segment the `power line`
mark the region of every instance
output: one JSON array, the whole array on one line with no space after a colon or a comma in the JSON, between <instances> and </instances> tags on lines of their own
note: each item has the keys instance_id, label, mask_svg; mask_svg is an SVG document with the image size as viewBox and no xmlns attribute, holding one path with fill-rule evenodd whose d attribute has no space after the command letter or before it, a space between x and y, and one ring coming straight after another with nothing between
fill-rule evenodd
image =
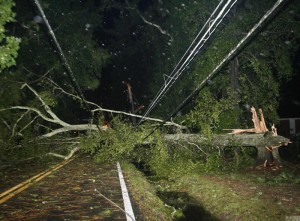
<instances>
[{"instance_id":1,"label":"power line","mask_svg":"<svg viewBox=\"0 0 300 221\"><path fill-rule=\"evenodd\" d=\"M218 26L223 20L233 6L237 0L229 0L223 5L224 1L222 0L218 5L204 25L194 40L179 61L169 76L168 75L164 75L167 79L163 79L165 80L164 84L159 91L145 112L143 116L140 120L138 124L140 124L144 119L153 109L158 103L161 99L172 86L180 76L197 54L204 45L205 43L211 36ZM206 27L207 25L208 27L207 29L200 39L199 38L200 35ZM191 51L192 45L194 47ZM214 15L218 12L216 16ZM195 42L197 44L194 46Z\"/></svg>"},{"instance_id":2,"label":"power line","mask_svg":"<svg viewBox=\"0 0 300 221\"><path fill-rule=\"evenodd\" d=\"M74 88L80 97L84 100L84 96L80 87L77 81L69 64L61 48L53 31L49 23L41 6L38 0L34 0L35 3L46 25L53 40L59 52L59 55L62 60L63 64L67 70L67 74L69 77Z\"/></svg>"},{"instance_id":3,"label":"power line","mask_svg":"<svg viewBox=\"0 0 300 221\"><path fill-rule=\"evenodd\" d=\"M78 95L81 99L83 103L87 109L91 114L92 120L93 118L93 114L88 104L78 83L70 66L62 50L52 29L40 4L38 0L34 0L35 3L43 19L56 46L59 52L59 55L61 59L63 64L67 70L67 72L66 72L74 88ZM100 129L97 123L96 125L99 130L101 130Z\"/></svg>"},{"instance_id":4,"label":"power line","mask_svg":"<svg viewBox=\"0 0 300 221\"><path fill-rule=\"evenodd\" d=\"M224 0L222 0L215 9L203 26L196 36L193 41L185 52L184 54L174 68L171 73L170 76L172 76L183 60L185 58L192 47L194 45L205 28L213 18L213 17L222 4L223 4ZM155 100L164 88L165 87L162 87L155 97L154 100ZM150 110L150 107L149 108Z\"/></svg>"},{"instance_id":5,"label":"power line","mask_svg":"<svg viewBox=\"0 0 300 221\"><path fill-rule=\"evenodd\" d=\"M278 0L273 6L270 10L268 10L258 23L253 26L253 27L247 34L223 59L214 69L197 87L190 95L186 97L186 98L168 117L149 133L144 139L146 139L155 132L155 130L162 126L165 122L170 120L173 117L189 103L191 102L193 98L199 94L199 93L204 87L208 82L210 80L221 70L227 62L231 60L240 53L243 49L255 36L262 29L273 16L275 16L278 11L280 7L282 7L284 3L290 1L288 0Z\"/></svg>"},{"instance_id":6,"label":"power line","mask_svg":"<svg viewBox=\"0 0 300 221\"><path fill-rule=\"evenodd\" d=\"M260 20L247 34L223 59L214 69L197 87L190 95L186 97L186 98L173 112L166 120L167 121L173 117L184 107L201 91L208 82L210 80L225 66L225 64L231 60L240 53L242 49L246 46L246 44L250 42L261 29L266 25L267 21L271 19L276 14L274 13L278 12L278 8L282 6L285 1L290 1L288 0L278 0L269 11L266 12L266 13Z\"/></svg>"}]
</instances>

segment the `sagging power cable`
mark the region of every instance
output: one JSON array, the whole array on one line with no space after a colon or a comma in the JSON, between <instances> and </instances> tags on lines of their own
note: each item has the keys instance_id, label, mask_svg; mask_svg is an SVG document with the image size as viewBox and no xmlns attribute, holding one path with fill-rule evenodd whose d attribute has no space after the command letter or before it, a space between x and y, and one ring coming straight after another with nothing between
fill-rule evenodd
<instances>
[{"instance_id":1,"label":"sagging power cable","mask_svg":"<svg viewBox=\"0 0 300 221\"><path fill-rule=\"evenodd\" d=\"M67 70L67 73L69 77L74 88L80 97L84 100L84 96L80 87L77 81L69 64L63 52L51 27L40 4L38 0L34 0L35 3L43 19L55 44L59 52L59 55L63 63L63 64Z\"/></svg>"},{"instance_id":2,"label":"sagging power cable","mask_svg":"<svg viewBox=\"0 0 300 221\"><path fill-rule=\"evenodd\" d=\"M216 13L222 5L225 0L222 0L215 9L196 36L193 41L188 48L184 54L174 68L169 76L168 75L164 75L167 79L168 80L164 79L164 84L160 89L149 106L146 110L144 114L145 118L150 113L155 106L161 99L164 94L172 85L170 85L170 81L174 79L175 79L174 74L175 73L176 73L179 67L180 70L181 66L180 65L185 61L191 52L192 47L195 47L196 42L200 42L199 39L200 36L209 23L214 20L214 17ZM143 118L139 121L142 122ZM209 27L208 30L210 30Z\"/></svg>"},{"instance_id":3,"label":"sagging power cable","mask_svg":"<svg viewBox=\"0 0 300 221\"><path fill-rule=\"evenodd\" d=\"M199 93L210 80L217 75L222 68L231 60L239 54L243 49L255 36L258 32L262 30L262 29L273 16L275 16L279 9L279 8L283 6L283 3L290 1L288 0L278 0L273 6L270 10L267 11L265 15L261 18L259 22L253 26L253 27L241 41L226 55L223 59L210 73L197 87L190 95L186 97L184 101L174 110L172 114L168 116L168 117L165 121L169 120L173 117L184 107L190 102L191 102L193 98L199 94Z\"/></svg>"},{"instance_id":4,"label":"sagging power cable","mask_svg":"<svg viewBox=\"0 0 300 221\"><path fill-rule=\"evenodd\" d=\"M161 99L172 86L180 76L197 54L211 36L218 26L223 20L230 10L233 7L237 0L228 0L224 5L224 0L222 0L218 5L204 25L199 32L189 47L179 61L173 70L170 75L164 75L166 78L164 84L159 91L145 112L143 116L140 120L138 126L144 119L153 109L158 103ZM199 40L200 35L205 29L206 27L207 29Z\"/></svg>"},{"instance_id":5,"label":"sagging power cable","mask_svg":"<svg viewBox=\"0 0 300 221\"><path fill-rule=\"evenodd\" d=\"M192 101L194 97L198 95L199 93L212 78L216 76L223 67L231 60L238 55L251 40L266 26L267 22L271 20L278 12L281 7L283 7L284 3L288 2L290 0L278 0L273 6L270 10L268 10L258 23L253 26L253 27L241 41L226 55L223 59L210 73L197 87L191 94L187 96L185 100L179 105L176 108L168 117L149 133L144 139L148 138L148 137L154 133L156 129L160 128L167 121L168 121L177 115L177 113L183 109L186 105Z\"/></svg>"},{"instance_id":6,"label":"sagging power cable","mask_svg":"<svg viewBox=\"0 0 300 221\"><path fill-rule=\"evenodd\" d=\"M38 0L34 0L35 5L37 6L38 10L42 17L45 24L48 29L49 33L51 36L57 48L59 53L59 57L61 58L63 64L66 69L66 72L70 80L73 87L87 109L90 113L93 120L93 114L88 104L78 83L72 70L70 65L69 64L55 35L55 34L48 21L42 7L41 6ZM100 128L97 123L96 125L99 130L100 130Z\"/></svg>"}]
</instances>

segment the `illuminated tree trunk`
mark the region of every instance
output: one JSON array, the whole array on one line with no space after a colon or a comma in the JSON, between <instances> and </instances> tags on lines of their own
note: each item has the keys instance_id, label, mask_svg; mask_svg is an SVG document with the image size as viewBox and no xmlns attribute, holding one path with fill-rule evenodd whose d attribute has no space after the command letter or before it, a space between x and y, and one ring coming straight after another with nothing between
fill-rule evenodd
<instances>
[{"instance_id":1,"label":"illuminated tree trunk","mask_svg":"<svg viewBox=\"0 0 300 221\"><path fill-rule=\"evenodd\" d=\"M267 136L261 133L259 134L224 134L214 135L210 141L206 136L198 134L170 134L164 135L164 139L167 144L174 145L182 144L183 146L186 142L188 144L192 144L196 146L205 152L205 147L210 146L219 148L223 148L227 146L236 147L242 146L247 147L254 147L257 149L257 153L256 166L261 165L267 166L268 165L273 165L280 166L280 157L278 151L279 147L286 145L291 141L289 139L279 135L275 136Z\"/></svg>"}]
</instances>

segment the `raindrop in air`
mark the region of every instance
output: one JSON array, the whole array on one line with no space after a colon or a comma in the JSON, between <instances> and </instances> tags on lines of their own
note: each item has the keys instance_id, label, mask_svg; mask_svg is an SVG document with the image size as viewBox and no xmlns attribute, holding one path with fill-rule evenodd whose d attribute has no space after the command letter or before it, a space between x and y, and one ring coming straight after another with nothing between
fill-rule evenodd
<instances>
[{"instance_id":1,"label":"raindrop in air","mask_svg":"<svg viewBox=\"0 0 300 221\"><path fill-rule=\"evenodd\" d=\"M85 30L87 30L88 32L89 28L91 28L91 24L87 23L86 25L85 23Z\"/></svg>"},{"instance_id":2,"label":"raindrop in air","mask_svg":"<svg viewBox=\"0 0 300 221\"><path fill-rule=\"evenodd\" d=\"M36 22L38 24L39 23L43 23L43 18L41 16L38 15L34 16L33 20L35 24Z\"/></svg>"},{"instance_id":3,"label":"raindrop in air","mask_svg":"<svg viewBox=\"0 0 300 221\"><path fill-rule=\"evenodd\" d=\"M248 111L250 109L250 105L249 104L245 104L244 106Z\"/></svg>"}]
</instances>

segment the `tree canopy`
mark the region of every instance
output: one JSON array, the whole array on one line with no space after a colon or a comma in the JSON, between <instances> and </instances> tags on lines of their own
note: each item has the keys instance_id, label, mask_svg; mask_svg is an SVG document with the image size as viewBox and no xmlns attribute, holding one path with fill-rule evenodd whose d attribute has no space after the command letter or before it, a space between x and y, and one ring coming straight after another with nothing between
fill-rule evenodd
<instances>
[{"instance_id":1,"label":"tree canopy","mask_svg":"<svg viewBox=\"0 0 300 221\"><path fill-rule=\"evenodd\" d=\"M134 105L141 104L148 105L199 31L217 5L219 1L187 1L135 0L97 1L93 0L77 1L62 0L58 2L54 0L43 0L42 7L80 87L88 100L101 107L125 111L130 111L124 82L130 83L134 96ZM1 109L0 116L2 121L1 128L1 138L10 137L15 127L26 128L26 136L39 134L50 129L55 130L55 126L41 123L33 109L41 107L41 100L50 108L65 122L78 124L87 122L91 116L81 101L73 96L64 96L74 94L74 87L67 76L66 63L60 59L58 50L46 24L32 0L5 0L0 3L1 10L0 19L0 59ZM178 113L175 121L185 125L196 131L208 134L222 131L222 129L250 125L249 106L263 107L269 122L276 122L278 118L278 110L282 88L298 74L297 69L298 65L296 59L299 54L299 9L299 2L292 1L284 5L256 37L248 43L242 52L232 59L189 105ZM239 1L230 11L183 74L150 115L165 119L197 86L247 33L271 7L275 2L270 0L261 2L249 0ZM5 109L14 106L27 106L26 112L9 111Z\"/></svg>"},{"instance_id":2,"label":"tree canopy","mask_svg":"<svg viewBox=\"0 0 300 221\"><path fill-rule=\"evenodd\" d=\"M2 0L0 4L0 73L6 68L8 68L16 64L15 61L19 47L20 39L15 37L6 35L6 30L5 25L9 22L15 21L14 20L15 14L13 13L12 8L14 5L14 1L12 0Z\"/></svg>"}]
</instances>

